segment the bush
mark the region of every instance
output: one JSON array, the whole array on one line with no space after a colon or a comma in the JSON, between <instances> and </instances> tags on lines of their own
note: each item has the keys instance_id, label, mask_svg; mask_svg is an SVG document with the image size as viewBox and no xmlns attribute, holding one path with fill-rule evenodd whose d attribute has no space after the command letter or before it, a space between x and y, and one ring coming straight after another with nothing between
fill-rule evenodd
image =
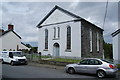
<instances>
[{"instance_id":1,"label":"bush","mask_svg":"<svg viewBox=\"0 0 120 80\"><path fill-rule=\"evenodd\" d=\"M118 69L120 70L120 64L117 64Z\"/></svg>"}]
</instances>

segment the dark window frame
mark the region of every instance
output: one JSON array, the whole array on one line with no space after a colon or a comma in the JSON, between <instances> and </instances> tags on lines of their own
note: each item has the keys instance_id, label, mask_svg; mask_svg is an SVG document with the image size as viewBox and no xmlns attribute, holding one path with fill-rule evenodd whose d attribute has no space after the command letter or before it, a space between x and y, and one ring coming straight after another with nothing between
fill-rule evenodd
<instances>
[{"instance_id":1,"label":"dark window frame","mask_svg":"<svg viewBox=\"0 0 120 80\"><path fill-rule=\"evenodd\" d=\"M45 50L48 50L48 29L45 29Z\"/></svg>"},{"instance_id":2,"label":"dark window frame","mask_svg":"<svg viewBox=\"0 0 120 80\"><path fill-rule=\"evenodd\" d=\"M67 40L66 51L69 50L71 50L71 27L69 26L67 26Z\"/></svg>"},{"instance_id":3,"label":"dark window frame","mask_svg":"<svg viewBox=\"0 0 120 80\"><path fill-rule=\"evenodd\" d=\"M60 27L58 27L58 38L60 38Z\"/></svg>"}]
</instances>

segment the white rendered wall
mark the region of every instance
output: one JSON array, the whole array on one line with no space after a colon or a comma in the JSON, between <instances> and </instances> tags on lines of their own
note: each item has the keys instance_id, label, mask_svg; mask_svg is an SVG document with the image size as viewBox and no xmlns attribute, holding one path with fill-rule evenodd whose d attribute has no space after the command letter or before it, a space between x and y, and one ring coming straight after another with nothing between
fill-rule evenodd
<instances>
[{"instance_id":1,"label":"white rendered wall","mask_svg":"<svg viewBox=\"0 0 120 80\"><path fill-rule=\"evenodd\" d=\"M81 22L69 22L67 23L59 24L47 26L40 28L39 29L39 34L38 32L39 36L38 47L38 52L40 52L43 54L41 55L45 55L49 54L53 55L53 47L54 43L58 43L60 46L60 56L76 57L81 57ZM71 26L71 52L68 52L64 51L66 50L66 44L67 40L66 42L67 36L67 25ZM54 27L60 27L60 39L56 40L54 40ZM48 29L48 35L49 33L48 37L49 41L48 39L48 51L44 51L45 45L45 29Z\"/></svg>"},{"instance_id":2,"label":"white rendered wall","mask_svg":"<svg viewBox=\"0 0 120 80\"><path fill-rule=\"evenodd\" d=\"M120 32L118 35L118 62L120 65Z\"/></svg>"},{"instance_id":3,"label":"white rendered wall","mask_svg":"<svg viewBox=\"0 0 120 80\"><path fill-rule=\"evenodd\" d=\"M118 43L118 35L117 35L113 37L113 58L116 64L117 63L118 63L119 56L118 53L119 48Z\"/></svg>"},{"instance_id":4,"label":"white rendered wall","mask_svg":"<svg viewBox=\"0 0 120 80\"><path fill-rule=\"evenodd\" d=\"M45 25L49 24L53 23L51 24L56 23L68 21L76 19L68 15L63 12L61 12L61 11L56 9L43 23L40 25Z\"/></svg>"},{"instance_id":5,"label":"white rendered wall","mask_svg":"<svg viewBox=\"0 0 120 80\"><path fill-rule=\"evenodd\" d=\"M8 33L1 37L2 41L2 49L11 50L9 49L16 50L17 50L17 45L20 45L21 43L21 39L17 37L19 36L16 36L12 31Z\"/></svg>"},{"instance_id":6,"label":"white rendered wall","mask_svg":"<svg viewBox=\"0 0 120 80\"><path fill-rule=\"evenodd\" d=\"M2 38L0 36L0 51L2 51Z\"/></svg>"}]
</instances>

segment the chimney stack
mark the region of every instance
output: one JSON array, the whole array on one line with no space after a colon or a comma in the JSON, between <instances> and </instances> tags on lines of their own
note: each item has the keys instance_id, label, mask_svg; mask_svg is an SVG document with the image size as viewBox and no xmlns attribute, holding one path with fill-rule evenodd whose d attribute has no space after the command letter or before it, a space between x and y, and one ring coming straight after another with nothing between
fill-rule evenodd
<instances>
[{"instance_id":1,"label":"chimney stack","mask_svg":"<svg viewBox=\"0 0 120 80\"><path fill-rule=\"evenodd\" d=\"M3 33L5 31L2 29L0 29L0 33Z\"/></svg>"},{"instance_id":2,"label":"chimney stack","mask_svg":"<svg viewBox=\"0 0 120 80\"><path fill-rule=\"evenodd\" d=\"M1 36L4 31L3 29L0 29L0 34Z\"/></svg>"},{"instance_id":3,"label":"chimney stack","mask_svg":"<svg viewBox=\"0 0 120 80\"><path fill-rule=\"evenodd\" d=\"M10 24L8 24L8 30L14 30L14 25Z\"/></svg>"}]
</instances>

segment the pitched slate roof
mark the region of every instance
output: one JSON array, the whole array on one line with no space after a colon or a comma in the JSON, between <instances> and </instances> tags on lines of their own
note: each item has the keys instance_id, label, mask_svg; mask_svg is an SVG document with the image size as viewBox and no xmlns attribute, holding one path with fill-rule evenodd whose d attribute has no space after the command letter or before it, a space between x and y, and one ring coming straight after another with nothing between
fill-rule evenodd
<instances>
[{"instance_id":1,"label":"pitched slate roof","mask_svg":"<svg viewBox=\"0 0 120 80\"><path fill-rule=\"evenodd\" d=\"M118 29L118 30L114 32L111 34L112 36L113 37L120 33L120 29Z\"/></svg>"},{"instance_id":2,"label":"pitched slate roof","mask_svg":"<svg viewBox=\"0 0 120 80\"><path fill-rule=\"evenodd\" d=\"M8 33L12 31L15 35L21 39L22 39L17 33L12 30L8 30L1 33L3 34L0 34L0 37L3 36Z\"/></svg>"},{"instance_id":3,"label":"pitched slate roof","mask_svg":"<svg viewBox=\"0 0 120 80\"><path fill-rule=\"evenodd\" d=\"M26 46L22 41L21 44L27 47L28 48L30 47Z\"/></svg>"},{"instance_id":4,"label":"pitched slate roof","mask_svg":"<svg viewBox=\"0 0 120 80\"><path fill-rule=\"evenodd\" d=\"M89 21L88 21L81 17L70 12L56 5L55 6L47 15L46 15L36 27L41 28L43 26L40 26L52 13L57 9L75 18L77 19L75 20L80 20L78 21L83 20L84 20L90 23ZM103 29L99 27L94 24L91 23L91 24L95 26L103 31L105 31Z\"/></svg>"}]
</instances>

